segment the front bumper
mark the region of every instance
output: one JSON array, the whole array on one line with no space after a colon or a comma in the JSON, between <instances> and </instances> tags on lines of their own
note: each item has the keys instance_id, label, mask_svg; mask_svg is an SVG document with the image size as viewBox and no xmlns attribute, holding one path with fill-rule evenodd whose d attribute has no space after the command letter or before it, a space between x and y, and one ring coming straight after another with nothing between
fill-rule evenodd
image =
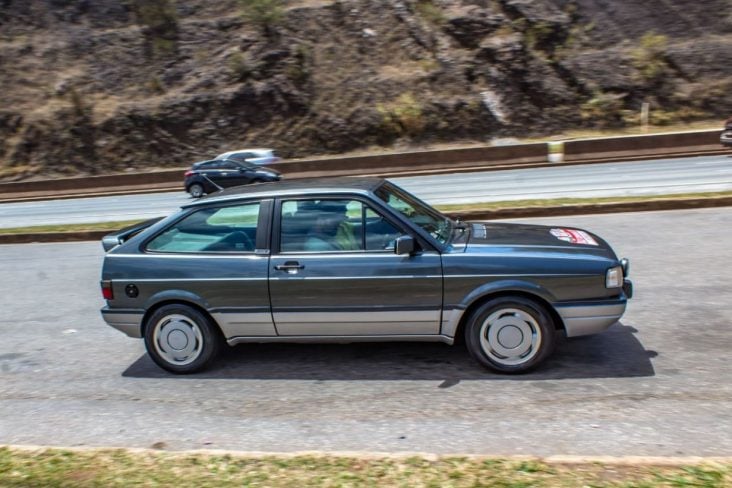
<instances>
[{"instance_id":1,"label":"front bumper","mask_svg":"<svg viewBox=\"0 0 732 488\"><path fill-rule=\"evenodd\" d=\"M107 324L133 338L142 338L142 322L144 315L144 311L137 310L117 309L111 309L108 307L103 307L101 313L103 318Z\"/></svg>"},{"instance_id":2,"label":"front bumper","mask_svg":"<svg viewBox=\"0 0 732 488\"><path fill-rule=\"evenodd\" d=\"M567 302L555 304L555 308L563 321L567 337L574 337L594 334L602 332L619 320L625 312L629 296L624 292L620 298L605 300L574 302ZM624 287L632 294L632 283L628 279Z\"/></svg>"}]
</instances>

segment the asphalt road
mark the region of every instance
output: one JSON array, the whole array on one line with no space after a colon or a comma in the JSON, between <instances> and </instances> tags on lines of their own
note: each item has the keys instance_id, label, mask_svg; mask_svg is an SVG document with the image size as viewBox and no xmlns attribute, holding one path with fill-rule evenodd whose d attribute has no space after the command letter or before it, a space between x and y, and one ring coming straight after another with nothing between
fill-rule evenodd
<instances>
[{"instance_id":1,"label":"asphalt road","mask_svg":"<svg viewBox=\"0 0 732 488\"><path fill-rule=\"evenodd\" d=\"M289 345L243 345L232 349L210 372L184 378L166 374L151 363L140 340L130 339L103 324L97 310L103 305L98 286L102 250L98 242L0 246L2 313L0 320L0 444L33 444L227 449L269 451L336 450L549 455L732 455L732 246L732 211L720 209L537 219L532 222L561 222L591 229L608 239L620 255L630 257L637 294L623 320L601 335L561 341L555 357L537 372L517 377L494 375L477 367L462 348L436 344Z\"/></svg>"},{"instance_id":2,"label":"asphalt road","mask_svg":"<svg viewBox=\"0 0 732 488\"><path fill-rule=\"evenodd\" d=\"M732 190L732 156L710 156L705 157L510 170L398 178L392 180L432 204L450 204L517 200L539 198L630 196ZM0 228L71 223L102 222L143 219L169 214L190 200L186 193L181 192L18 203L0 204Z\"/></svg>"}]
</instances>

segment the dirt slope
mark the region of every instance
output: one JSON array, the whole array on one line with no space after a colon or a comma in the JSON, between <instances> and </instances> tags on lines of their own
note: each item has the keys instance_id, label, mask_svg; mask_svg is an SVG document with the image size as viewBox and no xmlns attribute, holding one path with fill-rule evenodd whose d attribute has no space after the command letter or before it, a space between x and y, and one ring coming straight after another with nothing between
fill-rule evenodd
<instances>
[{"instance_id":1,"label":"dirt slope","mask_svg":"<svg viewBox=\"0 0 732 488\"><path fill-rule=\"evenodd\" d=\"M569 127L635 124L641 101L652 102L654 122L726 116L732 111L732 77L732 6L730 0L429 0L283 1L281 10L253 14L246 4L273 4L275 0L117 0L0 0L0 179L14 179L54 175L95 174L137 168L184 165L237 147L272 146L291 157L338 152L371 146L462 140L487 141L496 136L541 134Z\"/></svg>"}]
</instances>

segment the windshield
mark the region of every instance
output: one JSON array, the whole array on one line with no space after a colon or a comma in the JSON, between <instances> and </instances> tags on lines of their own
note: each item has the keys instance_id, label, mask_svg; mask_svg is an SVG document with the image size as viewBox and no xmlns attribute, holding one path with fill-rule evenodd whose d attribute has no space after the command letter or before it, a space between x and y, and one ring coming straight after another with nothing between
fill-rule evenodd
<instances>
[{"instance_id":1,"label":"windshield","mask_svg":"<svg viewBox=\"0 0 732 488\"><path fill-rule=\"evenodd\" d=\"M392 208L403 215L412 222L423 229L442 244L446 244L450 237L453 226L453 222L447 217L443 215L439 212L405 191L391 185L387 183L378 188L374 193Z\"/></svg>"}]
</instances>

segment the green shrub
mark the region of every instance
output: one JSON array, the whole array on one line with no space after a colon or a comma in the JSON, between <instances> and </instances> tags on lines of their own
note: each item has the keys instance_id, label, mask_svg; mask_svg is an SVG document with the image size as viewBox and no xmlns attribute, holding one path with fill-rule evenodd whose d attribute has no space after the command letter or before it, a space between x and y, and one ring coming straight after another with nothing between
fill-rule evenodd
<instances>
[{"instance_id":1,"label":"green shrub","mask_svg":"<svg viewBox=\"0 0 732 488\"><path fill-rule=\"evenodd\" d=\"M648 31L640 40L640 45L631 51L632 63L642 80L649 83L661 83L669 71L669 67L666 58L666 53L668 42L667 36Z\"/></svg>"},{"instance_id":2,"label":"green shrub","mask_svg":"<svg viewBox=\"0 0 732 488\"><path fill-rule=\"evenodd\" d=\"M281 22L284 14L282 0L239 0L243 17L248 21L265 29L265 31L271 27Z\"/></svg>"},{"instance_id":3,"label":"green shrub","mask_svg":"<svg viewBox=\"0 0 732 488\"><path fill-rule=\"evenodd\" d=\"M445 23L446 19L445 15L441 8L434 4L432 0L419 0L416 5L415 9L417 14L426 21L435 25L440 25Z\"/></svg>"},{"instance_id":4,"label":"green shrub","mask_svg":"<svg viewBox=\"0 0 732 488\"><path fill-rule=\"evenodd\" d=\"M138 24L146 27L145 35L153 54L161 54L163 55L173 53L177 48L178 29L177 16L173 0L128 0L128 4L135 14Z\"/></svg>"},{"instance_id":5,"label":"green shrub","mask_svg":"<svg viewBox=\"0 0 732 488\"><path fill-rule=\"evenodd\" d=\"M626 94L617 94L600 92L596 92L593 97L581 105L580 110L580 116L585 121L601 127L621 126L624 125L624 106L623 99Z\"/></svg>"},{"instance_id":6,"label":"green shrub","mask_svg":"<svg viewBox=\"0 0 732 488\"><path fill-rule=\"evenodd\" d=\"M377 108L382 117L382 122L385 128L399 136L403 135L414 136L418 135L423 132L426 124L423 112L422 106L411 93L404 93L391 103L378 105Z\"/></svg>"},{"instance_id":7,"label":"green shrub","mask_svg":"<svg viewBox=\"0 0 732 488\"><path fill-rule=\"evenodd\" d=\"M229 67L232 72L238 81L245 81L251 77L253 73L253 69L247 61L242 53L235 53L229 57L228 62Z\"/></svg>"},{"instance_id":8,"label":"green shrub","mask_svg":"<svg viewBox=\"0 0 732 488\"><path fill-rule=\"evenodd\" d=\"M310 64L312 57L312 50L306 45L301 44L297 46L293 60L288 65L285 72L289 79L293 81L295 84L302 85L306 83L310 78Z\"/></svg>"}]
</instances>

